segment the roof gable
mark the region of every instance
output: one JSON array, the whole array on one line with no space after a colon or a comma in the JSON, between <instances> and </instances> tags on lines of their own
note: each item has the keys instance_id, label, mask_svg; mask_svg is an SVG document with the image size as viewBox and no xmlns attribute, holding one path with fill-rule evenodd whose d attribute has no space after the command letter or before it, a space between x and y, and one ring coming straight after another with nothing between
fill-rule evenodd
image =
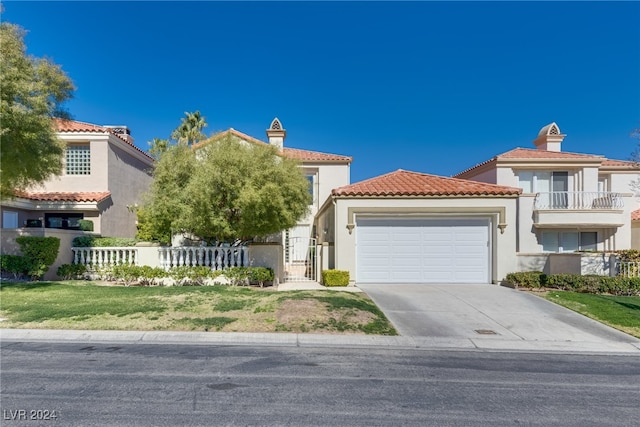
<instances>
[{"instance_id":1,"label":"roof gable","mask_svg":"<svg viewBox=\"0 0 640 427\"><path fill-rule=\"evenodd\" d=\"M303 161L332 162L339 162L350 163L353 157L334 154L284 147L282 153L285 157L296 160ZM260 145L271 146L268 143L231 128L229 129L215 134L205 140L193 145L194 150L200 148L212 142L220 140L225 137L232 136L248 142Z\"/></svg>"},{"instance_id":2,"label":"roof gable","mask_svg":"<svg viewBox=\"0 0 640 427\"><path fill-rule=\"evenodd\" d=\"M55 131L62 133L106 133L114 136L125 143L152 160L155 160L146 152L135 146L132 142L127 140L117 133L111 128L74 120L71 120L59 118L53 118Z\"/></svg>"},{"instance_id":3,"label":"roof gable","mask_svg":"<svg viewBox=\"0 0 640 427\"><path fill-rule=\"evenodd\" d=\"M491 184L408 171L400 169L399 170L353 184L337 188L332 191L332 195L339 196L389 197L394 196L410 196L414 197L437 196L514 196L520 194L521 190L516 188Z\"/></svg>"}]
</instances>

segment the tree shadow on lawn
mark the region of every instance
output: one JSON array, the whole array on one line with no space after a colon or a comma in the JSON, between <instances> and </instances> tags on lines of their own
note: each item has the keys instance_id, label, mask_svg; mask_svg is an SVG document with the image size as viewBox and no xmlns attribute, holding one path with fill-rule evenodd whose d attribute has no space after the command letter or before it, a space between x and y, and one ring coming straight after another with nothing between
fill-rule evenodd
<instances>
[{"instance_id":1,"label":"tree shadow on lawn","mask_svg":"<svg viewBox=\"0 0 640 427\"><path fill-rule=\"evenodd\" d=\"M58 286L61 285L57 282L43 281L19 282L18 281L12 282L4 282L4 281L0 283L0 290L5 288L9 289L22 290L30 290L35 289L46 288L54 286Z\"/></svg>"}]
</instances>

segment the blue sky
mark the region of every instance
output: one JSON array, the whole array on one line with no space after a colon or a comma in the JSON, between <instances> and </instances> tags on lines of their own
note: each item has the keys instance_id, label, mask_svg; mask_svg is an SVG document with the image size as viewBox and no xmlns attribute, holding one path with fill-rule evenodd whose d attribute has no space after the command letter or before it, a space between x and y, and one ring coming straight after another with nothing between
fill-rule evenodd
<instances>
[{"instance_id":1,"label":"blue sky","mask_svg":"<svg viewBox=\"0 0 640 427\"><path fill-rule=\"evenodd\" d=\"M62 66L77 86L74 99L66 104L74 119L97 124L128 125L139 148L148 149L147 141L155 137L167 137L186 111L200 110L209 123L207 134L232 127L264 141L266 128L277 115L288 132L285 146L354 156L351 172L352 183L400 168L449 176L517 146L530 148L540 128L555 120L566 137L562 150L605 155L610 158L628 159L638 142L628 135L640 125L640 5L636 2L193 2L5 2L2 19L25 27L28 53L49 57Z\"/></svg>"}]
</instances>

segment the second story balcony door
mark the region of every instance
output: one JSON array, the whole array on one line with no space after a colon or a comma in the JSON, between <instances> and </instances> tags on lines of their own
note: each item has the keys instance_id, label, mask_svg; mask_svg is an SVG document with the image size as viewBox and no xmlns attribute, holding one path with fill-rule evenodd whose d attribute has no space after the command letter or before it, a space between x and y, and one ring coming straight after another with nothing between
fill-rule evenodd
<instances>
[{"instance_id":1,"label":"second story balcony door","mask_svg":"<svg viewBox=\"0 0 640 427\"><path fill-rule=\"evenodd\" d=\"M550 201L553 209L566 209L568 205L568 172L553 172L551 178L551 183L552 187L551 196L552 200Z\"/></svg>"},{"instance_id":2,"label":"second story balcony door","mask_svg":"<svg viewBox=\"0 0 640 427\"><path fill-rule=\"evenodd\" d=\"M543 172L536 174L536 191L539 195L540 199L538 202L539 204L547 207L547 209L566 209L569 203L568 196L568 172L564 171L559 172Z\"/></svg>"}]
</instances>

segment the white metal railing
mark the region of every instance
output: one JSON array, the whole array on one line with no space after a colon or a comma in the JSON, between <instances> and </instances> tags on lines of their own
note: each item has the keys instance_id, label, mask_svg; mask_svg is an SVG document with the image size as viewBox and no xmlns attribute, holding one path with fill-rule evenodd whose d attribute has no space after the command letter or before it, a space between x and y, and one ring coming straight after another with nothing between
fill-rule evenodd
<instances>
[{"instance_id":1,"label":"white metal railing","mask_svg":"<svg viewBox=\"0 0 640 427\"><path fill-rule=\"evenodd\" d=\"M640 277L640 262L622 262L618 261L616 264L616 269L618 276L625 277Z\"/></svg>"},{"instance_id":2,"label":"white metal railing","mask_svg":"<svg viewBox=\"0 0 640 427\"><path fill-rule=\"evenodd\" d=\"M88 266L102 267L103 266L123 264L129 264L138 265L138 249L130 247L72 247L73 261L74 264L82 264Z\"/></svg>"},{"instance_id":3,"label":"white metal railing","mask_svg":"<svg viewBox=\"0 0 640 427\"><path fill-rule=\"evenodd\" d=\"M603 192L548 192L546 193L537 193L534 202L534 209L539 210L552 210L556 209L575 210L610 209L622 209L624 205L621 193Z\"/></svg>"},{"instance_id":4,"label":"white metal railing","mask_svg":"<svg viewBox=\"0 0 640 427\"><path fill-rule=\"evenodd\" d=\"M207 266L214 270L222 270L232 267L249 267L249 248L245 246L239 246L237 247L174 247L158 248L160 266L166 270L178 266Z\"/></svg>"}]
</instances>

